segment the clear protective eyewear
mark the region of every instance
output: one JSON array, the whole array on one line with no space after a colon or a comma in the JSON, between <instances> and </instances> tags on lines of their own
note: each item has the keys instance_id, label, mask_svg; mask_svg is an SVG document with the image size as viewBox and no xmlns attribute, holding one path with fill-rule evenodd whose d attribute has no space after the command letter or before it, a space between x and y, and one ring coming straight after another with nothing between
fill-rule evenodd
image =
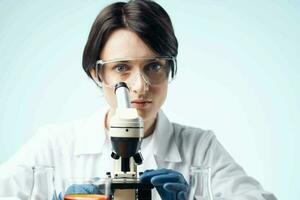
<instances>
[{"instance_id":1,"label":"clear protective eyewear","mask_svg":"<svg viewBox=\"0 0 300 200\"><path fill-rule=\"evenodd\" d=\"M139 77L141 77L147 85L156 86L166 81L170 82L175 77L177 66L176 58L172 56L161 56L157 57L137 58L114 59L112 60L98 60L96 63L96 73L98 80L98 84L108 87L114 87L116 83L122 82L126 82L128 86L134 84Z\"/></svg>"}]
</instances>

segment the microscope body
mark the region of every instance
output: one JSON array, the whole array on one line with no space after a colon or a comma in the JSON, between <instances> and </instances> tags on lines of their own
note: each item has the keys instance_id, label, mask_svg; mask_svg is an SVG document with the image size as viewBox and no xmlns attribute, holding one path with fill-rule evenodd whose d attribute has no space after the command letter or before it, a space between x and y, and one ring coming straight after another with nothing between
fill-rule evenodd
<instances>
[{"instance_id":1,"label":"microscope body","mask_svg":"<svg viewBox=\"0 0 300 200\"><path fill-rule=\"evenodd\" d=\"M114 166L113 173L107 173L112 179L111 185L112 193L112 198L115 200L151 200L151 190L154 186L150 184L141 183L138 178L137 165L142 164L143 159L140 150L142 139L144 134L143 121L135 108L131 108L128 93L128 88L126 83L121 82L115 86L115 91L118 105L109 123L109 131L112 147L112 152L111 156L114 160Z\"/></svg>"}]
</instances>

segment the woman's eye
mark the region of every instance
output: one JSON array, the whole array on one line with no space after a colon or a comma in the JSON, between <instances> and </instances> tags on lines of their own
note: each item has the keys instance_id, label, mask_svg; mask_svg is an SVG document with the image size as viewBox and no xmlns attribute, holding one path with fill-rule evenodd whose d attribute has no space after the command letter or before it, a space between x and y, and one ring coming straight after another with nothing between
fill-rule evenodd
<instances>
[{"instance_id":1,"label":"woman's eye","mask_svg":"<svg viewBox=\"0 0 300 200\"><path fill-rule=\"evenodd\" d=\"M128 69L126 65L116 65L114 68L115 71L120 72L124 72Z\"/></svg>"},{"instance_id":2,"label":"woman's eye","mask_svg":"<svg viewBox=\"0 0 300 200\"><path fill-rule=\"evenodd\" d=\"M158 63L151 63L147 65L145 70L148 71L158 71L163 67Z\"/></svg>"}]
</instances>

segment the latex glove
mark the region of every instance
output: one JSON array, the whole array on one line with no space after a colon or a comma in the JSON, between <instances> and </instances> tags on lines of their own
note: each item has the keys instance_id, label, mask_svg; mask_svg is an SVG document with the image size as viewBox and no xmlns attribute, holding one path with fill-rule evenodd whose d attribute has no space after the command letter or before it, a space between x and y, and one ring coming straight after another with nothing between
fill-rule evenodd
<instances>
[{"instance_id":1,"label":"latex glove","mask_svg":"<svg viewBox=\"0 0 300 200\"><path fill-rule=\"evenodd\" d=\"M65 194L101 194L101 190L96 185L90 184L74 184L67 188ZM63 200L63 197L61 192L58 197L58 200Z\"/></svg>"},{"instance_id":2,"label":"latex glove","mask_svg":"<svg viewBox=\"0 0 300 200\"><path fill-rule=\"evenodd\" d=\"M139 179L143 182L150 182L154 185L158 192L162 200L187 200L188 185L185 179L182 174L176 171L168 169L160 169L156 170L146 170Z\"/></svg>"}]
</instances>

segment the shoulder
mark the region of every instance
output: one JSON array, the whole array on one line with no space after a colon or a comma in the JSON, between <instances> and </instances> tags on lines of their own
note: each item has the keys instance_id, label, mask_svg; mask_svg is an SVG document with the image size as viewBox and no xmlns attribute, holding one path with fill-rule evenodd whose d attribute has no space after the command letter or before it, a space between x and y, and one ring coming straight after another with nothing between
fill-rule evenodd
<instances>
[{"instance_id":1,"label":"shoulder","mask_svg":"<svg viewBox=\"0 0 300 200\"><path fill-rule=\"evenodd\" d=\"M86 117L82 117L82 118L65 122L58 123L45 125L39 128L35 136L38 137L42 138L46 140L50 140L56 142L61 141L59 140L68 141L73 140L77 138L79 136L86 135L89 133L91 133L99 130L99 127L103 122L102 118L105 113L101 111L102 112L97 112L93 113Z\"/></svg>"},{"instance_id":2,"label":"shoulder","mask_svg":"<svg viewBox=\"0 0 300 200\"><path fill-rule=\"evenodd\" d=\"M194 127L180 124L176 123L172 123L173 128L174 132L174 135L176 138L180 138L181 140L194 141L194 142L197 141L210 140L214 138L216 138L215 137L214 133L210 130L206 130L199 128Z\"/></svg>"},{"instance_id":3,"label":"shoulder","mask_svg":"<svg viewBox=\"0 0 300 200\"><path fill-rule=\"evenodd\" d=\"M48 124L40 127L35 134L34 137L42 139L47 139L54 140L59 138L64 139L69 139L74 137L75 135L74 133L77 131L84 122L84 120L82 119L80 120L75 120L67 122L62 123Z\"/></svg>"},{"instance_id":4,"label":"shoulder","mask_svg":"<svg viewBox=\"0 0 300 200\"><path fill-rule=\"evenodd\" d=\"M30 139L24 144L22 146L15 154L1 166L11 169L10 171L13 173L19 169L17 166L31 166L40 164L47 165L52 165L52 161L49 159L53 157L54 148L58 154L61 154L61 145L65 139L66 142L66 135L71 135L71 130L72 125L64 125L64 126L51 124L53 125L48 125L40 127Z\"/></svg>"},{"instance_id":5,"label":"shoulder","mask_svg":"<svg viewBox=\"0 0 300 200\"><path fill-rule=\"evenodd\" d=\"M34 158L35 162L42 163L53 164L54 160L64 155L71 155L74 150L74 145L76 142L81 125L85 122L82 118L81 120L75 120L67 122L62 123L58 123L45 125L39 128L30 140L24 146L25 148L21 150L27 152L27 148L30 153L31 153Z\"/></svg>"},{"instance_id":6,"label":"shoulder","mask_svg":"<svg viewBox=\"0 0 300 200\"><path fill-rule=\"evenodd\" d=\"M70 122L62 123L48 124L43 126L38 129L29 142L32 142L40 146L45 146L43 147L48 148L50 146L54 146L59 147L64 145L68 145L68 143L72 143L76 138L77 134L76 133L80 127L80 124L84 122L81 120L75 120Z\"/></svg>"},{"instance_id":7,"label":"shoulder","mask_svg":"<svg viewBox=\"0 0 300 200\"><path fill-rule=\"evenodd\" d=\"M218 140L215 135L211 130L204 130L200 128L190 127L192 126L187 126L175 123L171 123L174 127L174 132L176 143L178 147L182 153L183 157L187 156L183 154L190 154L186 157L192 156L193 160L192 163L197 163L198 165L205 162L211 162L215 160L222 160L222 163L228 163L233 162L233 158L231 156Z\"/></svg>"},{"instance_id":8,"label":"shoulder","mask_svg":"<svg viewBox=\"0 0 300 200\"><path fill-rule=\"evenodd\" d=\"M195 151L199 154L203 154L204 157L205 153L206 152L207 152L217 140L215 134L210 130L205 130L203 129L190 126L183 125L176 123L172 123L175 143L176 143L178 148L181 149L180 151L194 155Z\"/></svg>"},{"instance_id":9,"label":"shoulder","mask_svg":"<svg viewBox=\"0 0 300 200\"><path fill-rule=\"evenodd\" d=\"M215 139L215 137L214 133L210 130L205 130L203 129L190 126L184 125L170 121L163 111L160 111L158 117L157 129L158 134L163 135L159 138L166 140L165 138L167 138L171 140L175 140L176 144L180 147L180 146L184 147L187 145L196 145L200 143L204 146L206 146L202 144L210 143L210 141Z\"/></svg>"},{"instance_id":10,"label":"shoulder","mask_svg":"<svg viewBox=\"0 0 300 200\"><path fill-rule=\"evenodd\" d=\"M75 151L77 146L85 141L90 135L94 135L99 132L101 125L99 125L101 122L102 113L97 112L87 117L67 122L51 124L45 125L39 128L32 138L27 142L26 146L30 146L31 151L43 155L48 158L50 154L52 157L61 156L69 156L73 155Z\"/></svg>"}]
</instances>

